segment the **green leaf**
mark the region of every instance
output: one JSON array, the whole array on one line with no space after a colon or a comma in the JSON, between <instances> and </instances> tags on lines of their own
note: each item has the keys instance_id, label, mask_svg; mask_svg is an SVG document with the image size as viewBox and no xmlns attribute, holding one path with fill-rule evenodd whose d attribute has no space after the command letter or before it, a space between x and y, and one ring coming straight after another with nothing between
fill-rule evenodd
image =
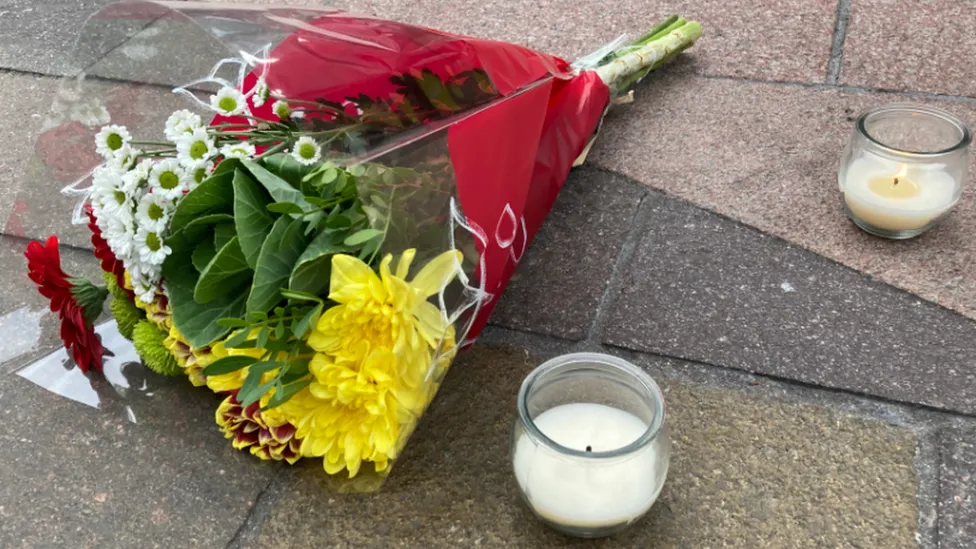
<instances>
[{"instance_id":1,"label":"green leaf","mask_svg":"<svg viewBox=\"0 0 976 549\"><path fill-rule=\"evenodd\" d=\"M280 153L264 159L262 161L266 169L297 188L299 183L304 181L308 175L319 166L305 166L296 161L291 154Z\"/></svg>"},{"instance_id":2,"label":"green leaf","mask_svg":"<svg viewBox=\"0 0 976 549\"><path fill-rule=\"evenodd\" d=\"M220 162L214 170L212 177L226 173L232 173L241 168L241 163L239 159L235 158L225 159Z\"/></svg>"},{"instance_id":3,"label":"green leaf","mask_svg":"<svg viewBox=\"0 0 976 549\"><path fill-rule=\"evenodd\" d=\"M237 170L234 175L233 183L234 195L234 220L241 247L248 264L252 269L256 267L261 246L269 234L275 218L267 211L266 206L271 200L261 187L243 171Z\"/></svg>"},{"instance_id":4,"label":"green leaf","mask_svg":"<svg viewBox=\"0 0 976 549\"><path fill-rule=\"evenodd\" d=\"M170 224L170 233L177 233L195 219L212 214L231 214L233 210L233 195L232 180L233 174L229 173L212 176L203 182L196 188L182 198L177 206Z\"/></svg>"},{"instance_id":5,"label":"green leaf","mask_svg":"<svg viewBox=\"0 0 976 549\"><path fill-rule=\"evenodd\" d=\"M253 341L247 339L251 330L244 329L236 332L223 343L226 348L254 348Z\"/></svg>"},{"instance_id":6,"label":"green leaf","mask_svg":"<svg viewBox=\"0 0 976 549\"><path fill-rule=\"evenodd\" d=\"M351 235L344 240L344 244L347 246L357 246L375 238L383 234L383 232L377 229L363 229Z\"/></svg>"},{"instance_id":7,"label":"green leaf","mask_svg":"<svg viewBox=\"0 0 976 549\"><path fill-rule=\"evenodd\" d=\"M315 208L305 200L302 192L288 183L283 179L270 172L255 162L250 160L242 160L242 163L266 190L276 202L284 202L297 204L304 211L310 211Z\"/></svg>"},{"instance_id":8,"label":"green leaf","mask_svg":"<svg viewBox=\"0 0 976 549\"><path fill-rule=\"evenodd\" d=\"M301 390L305 388L311 383L311 379L304 379L285 385L274 393L269 399L266 405L262 410L268 410L279 406L285 403Z\"/></svg>"},{"instance_id":9,"label":"green leaf","mask_svg":"<svg viewBox=\"0 0 976 549\"><path fill-rule=\"evenodd\" d=\"M217 214L203 215L190 221L185 225L184 230L187 231L197 228L204 230L210 226L222 223L234 222L234 217L229 214L219 213Z\"/></svg>"},{"instance_id":10,"label":"green leaf","mask_svg":"<svg viewBox=\"0 0 976 549\"><path fill-rule=\"evenodd\" d=\"M302 222L299 218L294 220L287 217L281 217L274 224L260 251L250 294L247 300L247 312L265 312L270 310L282 299L280 290L285 287L296 262L306 247L306 242L302 229Z\"/></svg>"},{"instance_id":11,"label":"green leaf","mask_svg":"<svg viewBox=\"0 0 976 549\"><path fill-rule=\"evenodd\" d=\"M288 286L290 290L316 295L324 293L330 286L331 259L334 254L352 251L350 247L336 241L337 235L327 231L318 234L306 248L298 259L289 277Z\"/></svg>"},{"instance_id":12,"label":"green leaf","mask_svg":"<svg viewBox=\"0 0 976 549\"><path fill-rule=\"evenodd\" d=\"M323 300L316 295L310 293L288 289L282 289L281 294L284 298L296 301L308 301L318 303L323 303Z\"/></svg>"},{"instance_id":13,"label":"green leaf","mask_svg":"<svg viewBox=\"0 0 976 549\"><path fill-rule=\"evenodd\" d=\"M275 202L267 205L266 210L272 212L282 214L303 214L304 210L296 204L287 202Z\"/></svg>"},{"instance_id":14,"label":"green leaf","mask_svg":"<svg viewBox=\"0 0 976 549\"><path fill-rule=\"evenodd\" d=\"M212 363L204 368L202 372L207 376L212 376L225 374L237 371L253 364L259 360L249 356L227 356Z\"/></svg>"},{"instance_id":15,"label":"green leaf","mask_svg":"<svg viewBox=\"0 0 976 549\"><path fill-rule=\"evenodd\" d=\"M266 326L261 328L258 332L256 339L256 348L266 348L268 344L270 333L270 329Z\"/></svg>"},{"instance_id":16,"label":"green leaf","mask_svg":"<svg viewBox=\"0 0 976 549\"><path fill-rule=\"evenodd\" d=\"M285 323L282 321L277 324L275 328L274 333L275 339L279 340L279 341L284 339L286 331Z\"/></svg>"},{"instance_id":17,"label":"green leaf","mask_svg":"<svg viewBox=\"0 0 976 549\"><path fill-rule=\"evenodd\" d=\"M244 320L237 318L222 318L217 321L219 325L229 328L243 328L247 326L247 324Z\"/></svg>"},{"instance_id":18,"label":"green leaf","mask_svg":"<svg viewBox=\"0 0 976 549\"><path fill-rule=\"evenodd\" d=\"M222 249L231 240L236 237L236 231L235 226L231 223L225 223L214 226L214 240L215 248L218 250Z\"/></svg>"},{"instance_id":19,"label":"green leaf","mask_svg":"<svg viewBox=\"0 0 976 549\"><path fill-rule=\"evenodd\" d=\"M323 311L324 303L320 303L312 309L297 323L293 325L292 330L295 337L301 340L303 340L310 329L317 322Z\"/></svg>"},{"instance_id":20,"label":"green leaf","mask_svg":"<svg viewBox=\"0 0 976 549\"><path fill-rule=\"evenodd\" d=\"M201 241L193 251L191 259L194 267L199 271L203 271L213 258L217 252L214 246L212 238L206 238Z\"/></svg>"},{"instance_id":21,"label":"green leaf","mask_svg":"<svg viewBox=\"0 0 976 549\"><path fill-rule=\"evenodd\" d=\"M193 268L190 250L172 253L164 262L162 271L165 278L169 295L169 300L173 313L173 322L176 327L186 338L192 348L202 348L225 336L230 329L220 325L217 321L223 318L240 318L244 315L247 297L244 292L231 293L204 304L197 303L192 296L199 277L198 272Z\"/></svg>"},{"instance_id":22,"label":"green leaf","mask_svg":"<svg viewBox=\"0 0 976 549\"><path fill-rule=\"evenodd\" d=\"M260 383L262 376L267 372L281 367L281 364L273 361L263 361L252 364L249 368L248 374L237 396L237 400L245 407L259 400L276 382L276 380L272 380L263 384Z\"/></svg>"},{"instance_id":23,"label":"green leaf","mask_svg":"<svg viewBox=\"0 0 976 549\"><path fill-rule=\"evenodd\" d=\"M219 297L235 291L242 284L246 282L251 278L252 272L243 254L238 238L235 236L223 247L216 254L201 273L194 291L194 298L199 304L207 303Z\"/></svg>"}]
</instances>

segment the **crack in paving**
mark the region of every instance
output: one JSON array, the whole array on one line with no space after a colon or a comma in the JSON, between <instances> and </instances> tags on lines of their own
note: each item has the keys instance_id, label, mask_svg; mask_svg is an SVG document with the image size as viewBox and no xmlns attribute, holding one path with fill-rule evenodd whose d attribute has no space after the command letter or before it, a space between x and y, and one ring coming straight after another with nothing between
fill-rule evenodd
<instances>
[{"instance_id":1,"label":"crack in paving","mask_svg":"<svg viewBox=\"0 0 976 549\"><path fill-rule=\"evenodd\" d=\"M851 0L839 0L838 4L831 49L828 65L826 80L828 84L838 84L843 67L843 59L844 45L846 41L848 27L850 19Z\"/></svg>"},{"instance_id":2,"label":"crack in paving","mask_svg":"<svg viewBox=\"0 0 976 549\"><path fill-rule=\"evenodd\" d=\"M255 546L263 526L270 516L275 504L280 498L286 487L287 467L281 463L264 488L260 491L237 531L226 545L224 549L242 549Z\"/></svg>"}]
</instances>

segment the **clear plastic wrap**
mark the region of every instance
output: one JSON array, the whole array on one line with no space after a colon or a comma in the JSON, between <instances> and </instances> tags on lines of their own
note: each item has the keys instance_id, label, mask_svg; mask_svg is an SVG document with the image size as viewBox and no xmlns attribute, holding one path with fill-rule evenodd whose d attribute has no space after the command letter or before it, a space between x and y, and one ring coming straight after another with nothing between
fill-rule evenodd
<instances>
[{"instance_id":1,"label":"clear plastic wrap","mask_svg":"<svg viewBox=\"0 0 976 549\"><path fill-rule=\"evenodd\" d=\"M124 1L104 8L86 23L76 50L76 72L64 77L7 223L7 232L37 238L56 231L64 245L92 249L101 264L115 322L98 325L99 339L84 329L105 291L64 275L54 241L28 248L31 276L62 318L62 337L84 374L60 351L18 370L20 377L86 405L100 407L107 395L122 402L126 417L137 422L144 406L166 406L151 387L184 380L219 394L216 422L235 446L267 460L321 459L328 474L354 478L353 489L373 489L388 472L438 388L453 357L477 335L553 203L575 159L585 151L610 101L610 90L596 70L577 70L561 59L510 44L482 40L331 10L177 2Z\"/></svg>"}]
</instances>

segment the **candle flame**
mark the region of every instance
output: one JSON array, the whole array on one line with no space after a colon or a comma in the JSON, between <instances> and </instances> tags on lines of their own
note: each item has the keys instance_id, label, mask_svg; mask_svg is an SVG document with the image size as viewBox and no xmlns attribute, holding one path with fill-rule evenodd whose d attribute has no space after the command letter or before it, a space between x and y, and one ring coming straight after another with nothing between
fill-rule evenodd
<instances>
[{"instance_id":1,"label":"candle flame","mask_svg":"<svg viewBox=\"0 0 976 549\"><path fill-rule=\"evenodd\" d=\"M895 179L903 179L907 176L907 172L908 168L906 164L901 164L900 167L899 172L895 175Z\"/></svg>"}]
</instances>

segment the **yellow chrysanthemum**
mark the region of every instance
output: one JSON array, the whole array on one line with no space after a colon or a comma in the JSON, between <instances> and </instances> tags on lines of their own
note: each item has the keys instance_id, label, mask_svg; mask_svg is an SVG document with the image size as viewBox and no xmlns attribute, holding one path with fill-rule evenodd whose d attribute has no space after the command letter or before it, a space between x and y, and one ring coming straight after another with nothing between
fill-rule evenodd
<instances>
[{"instance_id":1,"label":"yellow chrysanthemum","mask_svg":"<svg viewBox=\"0 0 976 549\"><path fill-rule=\"evenodd\" d=\"M282 406L282 412L298 429L297 436L302 439L302 455L310 457L324 457L324 469L331 475L347 468L351 477L358 473L362 461L373 461L378 472L384 470L396 455L401 426L415 421L429 400L430 386L428 375L436 351L440 350L436 367L446 364L441 357L453 354L454 340L453 329L441 313L428 299L439 291L454 277L461 258L460 252L447 252L433 259L411 281L406 280L416 250L407 250L400 259L395 274L389 269L393 256L386 256L381 263L378 276L368 265L352 256L340 255L333 256L329 298L338 304L325 312L311 333L308 344L317 352L310 365L311 385Z\"/></svg>"},{"instance_id":2,"label":"yellow chrysanthemum","mask_svg":"<svg viewBox=\"0 0 976 549\"><path fill-rule=\"evenodd\" d=\"M207 384L207 378L202 374L202 369L216 360L210 348L192 349L188 342L174 325L169 321L168 336L162 343L173 355L179 365L184 368L186 374L193 385L199 387Z\"/></svg>"}]
</instances>

